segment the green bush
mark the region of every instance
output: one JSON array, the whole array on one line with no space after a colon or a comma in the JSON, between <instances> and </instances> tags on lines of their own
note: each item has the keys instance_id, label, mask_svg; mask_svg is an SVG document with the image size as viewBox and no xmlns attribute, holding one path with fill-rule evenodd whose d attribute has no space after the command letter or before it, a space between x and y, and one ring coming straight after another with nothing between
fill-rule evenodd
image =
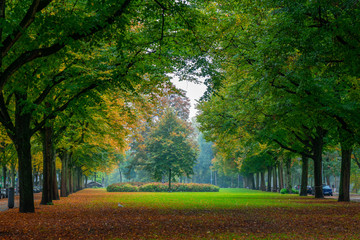
<instances>
[{"instance_id":1,"label":"green bush","mask_svg":"<svg viewBox=\"0 0 360 240\"><path fill-rule=\"evenodd\" d=\"M280 193L283 194L288 194L289 193L287 189L285 188L284 188L280 190Z\"/></svg>"},{"instance_id":2,"label":"green bush","mask_svg":"<svg viewBox=\"0 0 360 240\"><path fill-rule=\"evenodd\" d=\"M112 184L107 187L107 191L110 192L136 192L138 191L138 187L134 185L127 183L114 183L116 184Z\"/></svg>"},{"instance_id":3,"label":"green bush","mask_svg":"<svg viewBox=\"0 0 360 240\"><path fill-rule=\"evenodd\" d=\"M292 189L292 193L295 194L299 194L299 191L295 189Z\"/></svg>"},{"instance_id":4,"label":"green bush","mask_svg":"<svg viewBox=\"0 0 360 240\"><path fill-rule=\"evenodd\" d=\"M107 187L107 192L133 192L137 191L144 192L168 192L168 183L147 183L131 182L128 183L118 183L112 184ZM202 184L190 183L186 184L180 183L173 183L171 186L171 191L174 192L219 192L220 188L216 186L209 184Z\"/></svg>"},{"instance_id":5,"label":"green bush","mask_svg":"<svg viewBox=\"0 0 360 240\"><path fill-rule=\"evenodd\" d=\"M164 192L168 191L168 184L158 183L148 183L139 187L139 191L142 192Z\"/></svg>"}]
</instances>

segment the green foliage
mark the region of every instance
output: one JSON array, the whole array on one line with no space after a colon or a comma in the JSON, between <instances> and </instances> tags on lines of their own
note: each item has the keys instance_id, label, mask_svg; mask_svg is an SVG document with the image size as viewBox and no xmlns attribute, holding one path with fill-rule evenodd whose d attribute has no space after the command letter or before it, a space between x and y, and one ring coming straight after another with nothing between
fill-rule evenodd
<instances>
[{"instance_id":1,"label":"green foliage","mask_svg":"<svg viewBox=\"0 0 360 240\"><path fill-rule=\"evenodd\" d=\"M299 194L299 190L297 190L293 188L292 190L291 188L291 192L294 194Z\"/></svg>"},{"instance_id":2,"label":"green foliage","mask_svg":"<svg viewBox=\"0 0 360 240\"><path fill-rule=\"evenodd\" d=\"M144 192L167 192L169 189L167 183L146 183L132 182L127 183L116 183L108 186L107 189L108 192L137 192L135 191ZM204 184L188 183L186 184L182 183L173 183L171 190L173 192L219 192L220 188L216 186L209 184Z\"/></svg>"},{"instance_id":3,"label":"green foliage","mask_svg":"<svg viewBox=\"0 0 360 240\"><path fill-rule=\"evenodd\" d=\"M289 194L289 190L285 188L284 188L280 190L280 193L283 194ZM299 191L293 188L292 190L291 188L291 193L294 194L299 194Z\"/></svg>"},{"instance_id":4,"label":"green foliage","mask_svg":"<svg viewBox=\"0 0 360 240\"><path fill-rule=\"evenodd\" d=\"M196 182L209 183L211 178L210 173L211 175L211 170L210 168L212 164L211 161L214 157L214 154L212 149L213 143L211 142L207 142L204 138L202 133L201 132L198 138L199 148L200 151L197 160L196 164L194 167L194 174L193 178Z\"/></svg>"},{"instance_id":5,"label":"green foliage","mask_svg":"<svg viewBox=\"0 0 360 240\"><path fill-rule=\"evenodd\" d=\"M112 184L110 185L105 189L109 192L138 192L139 190L139 188L135 185L130 184L126 183L121 183L119 184Z\"/></svg>"},{"instance_id":6,"label":"green foliage","mask_svg":"<svg viewBox=\"0 0 360 240\"><path fill-rule=\"evenodd\" d=\"M187 122L178 118L170 108L156 124L145 143L147 154L147 161L146 170L150 172L154 179L158 181L162 180L164 176L173 179L177 176L187 175L188 176L193 173L193 167L196 161L196 149L191 138L191 130L187 124Z\"/></svg>"},{"instance_id":7,"label":"green foliage","mask_svg":"<svg viewBox=\"0 0 360 240\"><path fill-rule=\"evenodd\" d=\"M288 194L289 193L288 189L284 188L280 190L280 193L283 194Z\"/></svg>"},{"instance_id":8,"label":"green foliage","mask_svg":"<svg viewBox=\"0 0 360 240\"><path fill-rule=\"evenodd\" d=\"M142 192L167 192L169 189L167 184L161 183L150 183L142 185L139 189Z\"/></svg>"}]
</instances>

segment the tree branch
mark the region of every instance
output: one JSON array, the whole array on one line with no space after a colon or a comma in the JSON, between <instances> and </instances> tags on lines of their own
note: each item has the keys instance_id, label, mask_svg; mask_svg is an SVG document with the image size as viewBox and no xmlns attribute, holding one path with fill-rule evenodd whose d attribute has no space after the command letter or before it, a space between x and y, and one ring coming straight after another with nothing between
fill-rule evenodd
<instances>
[{"instance_id":1,"label":"tree branch","mask_svg":"<svg viewBox=\"0 0 360 240\"><path fill-rule=\"evenodd\" d=\"M5 84L12 74L16 72L20 68L27 63L35 59L48 56L54 54L59 51L67 45L64 43L56 43L52 45L52 46L28 51L20 55L13 63L8 66L2 75L0 79L0 91L2 90ZM98 24L91 27L82 33L75 33L63 38L65 39L70 38L74 40L78 40L92 35L104 29L109 25L113 24L116 18L122 15L129 4L130 4L131 0L126 0L122 5L119 10L118 10L112 15L103 22L108 24ZM46 0L49 1L51 0Z\"/></svg>"},{"instance_id":2,"label":"tree branch","mask_svg":"<svg viewBox=\"0 0 360 240\"><path fill-rule=\"evenodd\" d=\"M271 86L276 88L278 89L282 89L287 92L292 94L296 94L296 92L289 89L285 86L277 85L275 85L275 77L270 83Z\"/></svg>"},{"instance_id":3,"label":"tree branch","mask_svg":"<svg viewBox=\"0 0 360 240\"><path fill-rule=\"evenodd\" d=\"M71 103L75 100L79 98L79 97L93 89L94 89L100 85L98 84L94 83L92 84L78 92L77 94L72 97L65 103L54 110L49 114L39 123L31 130L31 135L33 135L34 134L44 126L47 120L55 118L57 114L65 110L69 105Z\"/></svg>"},{"instance_id":4,"label":"tree branch","mask_svg":"<svg viewBox=\"0 0 360 240\"><path fill-rule=\"evenodd\" d=\"M5 84L10 77L14 73L21 67L27 63L37 58L41 57L45 57L53 54L57 52L65 46L64 44L57 44L59 43L52 45L51 47L36 49L29 51L26 52L22 54L13 62L7 67L1 76L0 81L0 90L2 91Z\"/></svg>"},{"instance_id":5,"label":"tree branch","mask_svg":"<svg viewBox=\"0 0 360 240\"><path fill-rule=\"evenodd\" d=\"M159 5L163 10L168 10L164 5L157 0L154 0L158 6Z\"/></svg>"},{"instance_id":6,"label":"tree branch","mask_svg":"<svg viewBox=\"0 0 360 240\"><path fill-rule=\"evenodd\" d=\"M8 52L11 48L19 39L23 34L24 31L31 25L35 18L36 13L40 11L51 3L54 0L33 0L33 1L29 8L27 12L20 23L18 28L15 30L9 35L6 38L2 43L3 47L1 53L2 57L6 56Z\"/></svg>"},{"instance_id":7,"label":"tree branch","mask_svg":"<svg viewBox=\"0 0 360 240\"><path fill-rule=\"evenodd\" d=\"M65 76L64 78L65 72L73 63L71 63L71 64L54 76L52 80L52 84L47 85L45 89L44 90L34 102L34 104L38 105L41 104L46 97L55 86L59 84L65 80L66 80ZM56 80L57 79L59 80Z\"/></svg>"},{"instance_id":8,"label":"tree branch","mask_svg":"<svg viewBox=\"0 0 360 240\"><path fill-rule=\"evenodd\" d=\"M12 122L9 114L5 104L4 99L3 93L0 93L0 121L5 127L8 131L9 136L12 140L14 136L13 135L15 132L15 128ZM12 133L9 133L10 132Z\"/></svg>"},{"instance_id":9,"label":"tree branch","mask_svg":"<svg viewBox=\"0 0 360 240\"><path fill-rule=\"evenodd\" d=\"M311 146L309 142L303 139L297 134L293 131L291 131L298 140L307 147L311 148Z\"/></svg>"},{"instance_id":10,"label":"tree branch","mask_svg":"<svg viewBox=\"0 0 360 240\"><path fill-rule=\"evenodd\" d=\"M5 22L5 9L6 7L5 0L0 0L0 20L1 22ZM2 67L2 61L3 57L2 57L1 53L3 50L4 46L2 45L0 45L0 70ZM0 41L2 40L3 30L3 25L4 24L0 25Z\"/></svg>"},{"instance_id":11,"label":"tree branch","mask_svg":"<svg viewBox=\"0 0 360 240\"><path fill-rule=\"evenodd\" d=\"M354 157L354 159L359 168L360 168L360 162L358 158L356 157L355 153L353 153Z\"/></svg>"},{"instance_id":12,"label":"tree branch","mask_svg":"<svg viewBox=\"0 0 360 240\"><path fill-rule=\"evenodd\" d=\"M314 158L313 157L312 155L305 152L296 150L290 147L288 147L283 144L279 141L275 139L271 139L275 142L282 148L286 150L290 151L294 153L301 154L310 158Z\"/></svg>"}]
</instances>

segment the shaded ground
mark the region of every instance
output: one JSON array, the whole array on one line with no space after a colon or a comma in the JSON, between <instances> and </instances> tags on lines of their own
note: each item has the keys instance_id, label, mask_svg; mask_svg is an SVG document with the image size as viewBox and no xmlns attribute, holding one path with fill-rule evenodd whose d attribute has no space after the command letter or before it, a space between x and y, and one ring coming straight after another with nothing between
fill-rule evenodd
<instances>
[{"instance_id":1,"label":"shaded ground","mask_svg":"<svg viewBox=\"0 0 360 240\"><path fill-rule=\"evenodd\" d=\"M0 212L2 211L6 211L9 210L8 205L8 199L6 198L2 198L4 199L0 199ZM14 208L19 208L19 195L15 195ZM35 201L41 199L41 193L35 193L34 196Z\"/></svg>"},{"instance_id":2,"label":"shaded ground","mask_svg":"<svg viewBox=\"0 0 360 240\"><path fill-rule=\"evenodd\" d=\"M307 198L294 197L288 200L301 207L278 206L256 207L241 206L236 208L230 209L209 208L199 209L150 208L142 206L119 207L112 199L130 193L106 193L100 190L93 190L87 189L55 202L55 206L45 206L39 205L39 196L36 202L36 213L26 214L19 214L17 208L0 213L0 239L222 239L275 239L360 239L360 203L338 203L332 199L318 200ZM137 197L141 197L141 193L132 193Z\"/></svg>"}]
</instances>

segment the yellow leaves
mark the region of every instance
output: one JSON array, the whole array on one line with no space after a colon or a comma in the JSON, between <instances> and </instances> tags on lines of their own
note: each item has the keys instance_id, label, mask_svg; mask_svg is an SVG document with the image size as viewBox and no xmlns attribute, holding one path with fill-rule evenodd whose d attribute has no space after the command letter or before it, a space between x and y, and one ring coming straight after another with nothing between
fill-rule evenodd
<instances>
[{"instance_id":1,"label":"yellow leaves","mask_svg":"<svg viewBox=\"0 0 360 240\"><path fill-rule=\"evenodd\" d=\"M268 147L266 143L264 144L259 143L260 150L262 151L266 149L268 148L266 147Z\"/></svg>"}]
</instances>

